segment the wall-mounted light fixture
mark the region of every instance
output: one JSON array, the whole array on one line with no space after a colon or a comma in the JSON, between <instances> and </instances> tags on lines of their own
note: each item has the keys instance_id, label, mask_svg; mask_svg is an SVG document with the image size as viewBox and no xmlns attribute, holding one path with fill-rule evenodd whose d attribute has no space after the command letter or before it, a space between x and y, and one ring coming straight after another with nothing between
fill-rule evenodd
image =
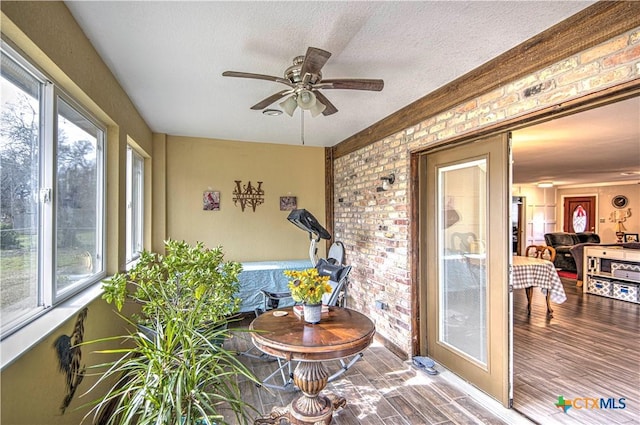
<instances>
[{"instance_id":1,"label":"wall-mounted light fixture","mask_svg":"<svg viewBox=\"0 0 640 425\"><path fill-rule=\"evenodd\" d=\"M381 187L377 187L376 191L380 192L388 190L390 185L394 183L395 181L395 175L396 174L392 173L390 175L381 177L380 179L383 182Z\"/></svg>"}]
</instances>

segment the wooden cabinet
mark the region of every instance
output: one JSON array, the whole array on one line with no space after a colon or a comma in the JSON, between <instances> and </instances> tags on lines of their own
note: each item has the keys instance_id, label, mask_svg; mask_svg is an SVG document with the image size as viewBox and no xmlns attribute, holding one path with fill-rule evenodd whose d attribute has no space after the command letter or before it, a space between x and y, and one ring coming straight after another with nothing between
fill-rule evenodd
<instances>
[{"instance_id":1,"label":"wooden cabinet","mask_svg":"<svg viewBox=\"0 0 640 425\"><path fill-rule=\"evenodd\" d=\"M626 249L610 246L606 247L588 246L584 250L584 269L583 274L585 278L583 288L584 292L618 299L636 303L640 303L640 250Z\"/></svg>"}]
</instances>

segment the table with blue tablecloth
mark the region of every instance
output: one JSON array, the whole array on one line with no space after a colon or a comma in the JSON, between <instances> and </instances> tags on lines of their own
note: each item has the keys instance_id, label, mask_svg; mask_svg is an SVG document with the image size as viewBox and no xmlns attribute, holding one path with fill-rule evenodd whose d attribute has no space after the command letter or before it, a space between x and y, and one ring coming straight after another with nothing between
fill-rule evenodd
<instances>
[{"instance_id":1,"label":"table with blue tablecloth","mask_svg":"<svg viewBox=\"0 0 640 425\"><path fill-rule=\"evenodd\" d=\"M262 289L272 292L288 292L288 285L289 278L284 275L284 270L303 270L313 267L309 259L304 260L291 260L248 262L242 263L243 269L239 276L240 288L238 297L242 299L242 303L240 309L241 312L251 312L258 308L264 308L264 301L260 291ZM282 301L282 306L288 306L293 305L293 300L289 298Z\"/></svg>"}]
</instances>

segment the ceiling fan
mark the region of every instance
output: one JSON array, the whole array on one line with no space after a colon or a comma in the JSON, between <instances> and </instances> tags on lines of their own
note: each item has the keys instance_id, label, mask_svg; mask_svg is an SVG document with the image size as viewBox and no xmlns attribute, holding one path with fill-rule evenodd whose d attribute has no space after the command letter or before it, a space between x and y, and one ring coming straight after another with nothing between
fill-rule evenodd
<instances>
[{"instance_id":1,"label":"ceiling fan","mask_svg":"<svg viewBox=\"0 0 640 425\"><path fill-rule=\"evenodd\" d=\"M298 106L303 110L309 110L313 118L321 113L326 116L336 113L338 109L319 91L326 89L343 89L358 90L381 91L385 85L382 79L341 79L323 80L321 70L331 55L328 51L312 47L308 47L306 55L293 58L293 65L287 68L284 73L284 78L260 74L231 71L224 71L222 76L256 79L278 82L290 87L264 99L250 108L254 110L262 110L279 100L287 98L279 104L289 116L293 116L295 110Z\"/></svg>"}]
</instances>

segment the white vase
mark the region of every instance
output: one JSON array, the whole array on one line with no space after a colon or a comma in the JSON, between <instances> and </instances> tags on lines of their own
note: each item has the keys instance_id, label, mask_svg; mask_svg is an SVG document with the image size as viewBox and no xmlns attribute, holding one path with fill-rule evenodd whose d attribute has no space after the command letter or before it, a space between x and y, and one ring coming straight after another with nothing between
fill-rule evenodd
<instances>
[{"instance_id":1,"label":"white vase","mask_svg":"<svg viewBox=\"0 0 640 425\"><path fill-rule=\"evenodd\" d=\"M320 322L321 318L322 308L322 303L310 305L305 303L303 307L304 311L304 320L309 323L316 324Z\"/></svg>"}]
</instances>

